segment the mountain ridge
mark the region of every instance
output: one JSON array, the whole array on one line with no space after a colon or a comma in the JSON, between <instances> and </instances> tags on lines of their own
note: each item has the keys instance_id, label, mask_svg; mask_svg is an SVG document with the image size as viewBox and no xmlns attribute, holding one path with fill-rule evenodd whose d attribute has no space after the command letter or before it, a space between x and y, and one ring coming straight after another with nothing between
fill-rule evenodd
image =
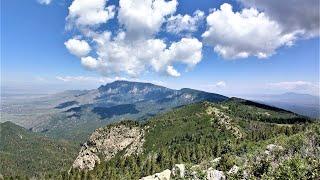
<instances>
[{"instance_id":1,"label":"mountain ridge","mask_svg":"<svg viewBox=\"0 0 320 180\"><path fill-rule=\"evenodd\" d=\"M250 103L243 103L244 100L232 98L221 103L201 102L183 106L164 113L159 114L145 122L123 121L111 124L96 130L82 148L74 163L70 176L75 177L85 171L87 176L105 179L119 178L136 179L142 178L157 179L164 171L168 179L174 178L174 170L167 170L178 165L185 164L185 176L194 179L206 179L200 175L204 172L209 173L208 177L212 177L210 166L229 178L232 176L258 178L269 173L273 178L278 176L276 169L265 169L258 163L273 163L277 166L285 166L286 158L277 158L276 153L284 154L291 151L292 145L296 143L295 138L302 136L298 152L294 155L287 156L293 158L303 152L304 147L317 152L313 147L318 145L311 145L305 144L309 137L310 129L305 135L304 131L313 126L313 120L281 109L274 109L269 106ZM145 132L137 138L141 142L136 145L132 144L130 139L139 135L133 132ZM129 133L132 128L132 135L122 137L119 139L112 137L119 132ZM314 130L310 130L314 139L319 137ZM316 153L309 155L311 159L315 159ZM232 169L237 172L233 174L227 174ZM254 155L263 160L257 160L251 157ZM132 151L127 155L127 149L136 149ZM269 158L269 162L264 162L264 158ZM309 172L313 169L308 169L302 172ZM212 162L218 163L213 166ZM111 152L108 148L112 148Z\"/></svg>"},{"instance_id":2,"label":"mountain ridge","mask_svg":"<svg viewBox=\"0 0 320 180\"><path fill-rule=\"evenodd\" d=\"M291 92L287 92L289 93L279 94L273 94L249 95L243 95L243 98L266 104L271 105L292 111L299 114L314 118L320 118L320 100L319 96L307 94L303 94Z\"/></svg>"},{"instance_id":3,"label":"mountain ridge","mask_svg":"<svg viewBox=\"0 0 320 180\"><path fill-rule=\"evenodd\" d=\"M59 173L68 169L70 164L75 157L78 150L77 144L64 140L53 139L42 135L42 134L33 132L15 124L9 121L0 124L0 170L0 174L7 176L34 177L41 178L42 175L48 173Z\"/></svg>"},{"instance_id":4,"label":"mountain ridge","mask_svg":"<svg viewBox=\"0 0 320 180\"><path fill-rule=\"evenodd\" d=\"M249 176L253 178L259 178L268 173L275 177L279 176L274 169L266 170L260 164L276 163L277 166L283 166L287 169L285 158L277 159L272 150L274 148L283 150L282 155L291 159L302 154L304 149L308 148L308 158L312 160L318 151L311 147L317 147L317 140L310 142L306 140L319 138L316 133L318 125L314 120L282 109L239 98L228 98L218 99L214 102L207 101L201 99L210 99L207 93L188 89L171 97L175 100L180 98L189 100L199 98L198 102L192 101L188 104L183 104L172 106L166 111L159 111L153 116L146 117L147 120L137 121L118 119L109 123L94 124L92 113L86 114L92 107L104 114L100 115L110 116L110 114L127 112L140 113L142 107L146 108L151 104L159 106L157 98L152 98L145 101L138 101L132 104L122 104L108 107L104 106L102 110L99 104L95 106L87 105L78 107L79 103L73 102L72 99L64 98L63 104L55 103L53 107L58 107L67 113L80 113L78 117L88 121L73 128L77 130L75 136L80 136L87 141L72 140L66 141L75 144L81 142L81 148L77 155L72 153L78 148L74 146L67 152L62 151L57 155L39 153L52 163L43 167L36 163L37 155L34 155L48 145L53 148L52 152L56 152L55 145L60 143L59 136L52 135L50 130L40 133L36 133L19 127L9 122L3 124L12 124L18 130L32 135L28 142L32 142L32 148L29 148L31 156L23 157L17 156L21 153L15 152L25 143L14 144L10 146L4 145L0 147L12 147L10 151L17 155L16 160L28 158L34 162L35 167L26 173L25 164L21 162L22 167L16 167L21 175L35 176L44 179L81 179L85 178L90 179L133 179L157 177L164 172L168 178L176 177L174 167L185 165L185 176L192 179L201 178L203 173L211 177L216 173L220 173L221 177L232 177L227 172L239 168L237 176L244 177L243 171L247 171ZM308 159L299 158L298 160L311 165L303 172L310 173L316 165L311 164ZM18 178L12 173L14 165L9 165L4 177L11 176ZM6 152L0 156L3 162L10 162ZM55 167L66 157L68 161L63 161L61 167L51 171L50 168ZM292 151L292 146L300 149L293 155L285 155ZM67 128L61 130L62 135L66 130L73 131L66 124L62 124ZM55 137L55 141L48 141L46 136ZM264 156L271 158L272 162L265 162ZM60 119L65 122L78 118ZM78 91L74 98L83 96ZM257 165L253 156L260 158ZM9 133L11 137L19 137L14 133ZM35 173L34 169L38 172L49 171L42 174ZM38 136L47 139L40 141ZM91 126L84 130L82 126ZM215 98L216 94L208 94ZM16 142L15 138L8 142ZM140 89L148 94L147 90ZM293 146L295 143L302 146ZM118 111L115 107L121 107ZM58 125L55 129L60 130ZM269 154L263 153L267 150ZM125 89L128 85L123 85ZM54 133L59 134L59 130ZM86 135L89 131L91 135Z\"/></svg>"},{"instance_id":5,"label":"mountain ridge","mask_svg":"<svg viewBox=\"0 0 320 180\"><path fill-rule=\"evenodd\" d=\"M88 90L78 90L66 91L56 94L28 101L21 104L9 104L8 108L4 108L4 120L10 120L25 127L37 132L43 132L47 135L52 137L69 139L81 142L93 131L97 128L105 125L109 123L125 119L133 119L142 121L160 112L168 111L172 108L206 100L213 102L221 102L228 99L228 97L213 93L185 88L180 90L171 89L163 86L155 85L151 83L135 82L120 80L102 85L96 89ZM123 105L128 110L122 111L119 105ZM109 113L104 113L105 109Z\"/></svg>"}]
</instances>

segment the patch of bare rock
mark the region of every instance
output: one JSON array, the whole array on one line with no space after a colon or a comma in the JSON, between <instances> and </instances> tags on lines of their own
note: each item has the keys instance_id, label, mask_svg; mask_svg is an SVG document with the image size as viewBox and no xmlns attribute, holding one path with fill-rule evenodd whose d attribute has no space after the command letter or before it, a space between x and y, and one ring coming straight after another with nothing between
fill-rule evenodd
<instances>
[{"instance_id":1,"label":"patch of bare rock","mask_svg":"<svg viewBox=\"0 0 320 180\"><path fill-rule=\"evenodd\" d=\"M144 130L139 127L133 127L120 124L121 125L116 125L111 127L101 128L97 129L90 137L88 141L84 143L77 157L72 166L72 168L82 170L93 170L94 167L101 162L101 157L105 161L109 160L121 151L125 152L124 156L128 156L134 154L138 154L142 152L142 148L144 141Z\"/></svg>"}]
</instances>

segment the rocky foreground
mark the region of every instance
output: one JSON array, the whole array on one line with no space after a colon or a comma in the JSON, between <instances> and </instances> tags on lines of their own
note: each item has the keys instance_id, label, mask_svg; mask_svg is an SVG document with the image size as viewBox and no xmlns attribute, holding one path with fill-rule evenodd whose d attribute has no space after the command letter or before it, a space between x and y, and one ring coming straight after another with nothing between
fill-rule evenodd
<instances>
[{"instance_id":1,"label":"rocky foreground","mask_svg":"<svg viewBox=\"0 0 320 180\"><path fill-rule=\"evenodd\" d=\"M236 165L234 165L226 172L215 169L219 164L221 160L221 156L210 161L205 161L200 164L196 165L175 164L171 170L167 169L161 172L148 176L140 178L140 180L159 180L182 179L190 179L197 180L201 179L212 180L225 180L226 176L235 178L240 176L246 179L250 178L248 172L245 167L240 168ZM266 149L264 153L270 159L274 159L274 156L280 151L284 151L283 147L272 144L269 144Z\"/></svg>"}]
</instances>

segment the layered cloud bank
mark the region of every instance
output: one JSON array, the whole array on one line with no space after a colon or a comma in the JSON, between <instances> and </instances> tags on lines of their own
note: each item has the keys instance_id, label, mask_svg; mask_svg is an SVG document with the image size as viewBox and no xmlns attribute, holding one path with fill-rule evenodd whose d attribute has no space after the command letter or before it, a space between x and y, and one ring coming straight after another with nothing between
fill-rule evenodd
<instances>
[{"instance_id":1,"label":"layered cloud bank","mask_svg":"<svg viewBox=\"0 0 320 180\"><path fill-rule=\"evenodd\" d=\"M312 4L320 4L314 0L306 1L290 0L293 4L288 7L288 5L274 0L263 2L252 0L238 0L246 7L238 12L234 11L232 6L226 3L208 13L198 10L190 14L177 14L178 0L119 0L119 7L109 4L107 0L73 0L69 8L66 27L71 32L77 32L64 44L70 53L80 58L81 64L89 70L96 71L104 75L113 76L124 76L137 77L144 73L153 72L178 78L181 74L177 67L182 65L189 70L202 61L202 47L208 46L225 59L239 59L254 56L258 58L266 58L275 54L277 49L283 46L291 46L299 39L319 36L319 15L312 11L308 13L307 9L315 10ZM200 32L199 27L203 23L206 27L204 31ZM289 14L290 18L285 17L280 7ZM294 4L301 4L301 9L293 8ZM173 38L168 38L170 34Z\"/></svg>"}]
</instances>

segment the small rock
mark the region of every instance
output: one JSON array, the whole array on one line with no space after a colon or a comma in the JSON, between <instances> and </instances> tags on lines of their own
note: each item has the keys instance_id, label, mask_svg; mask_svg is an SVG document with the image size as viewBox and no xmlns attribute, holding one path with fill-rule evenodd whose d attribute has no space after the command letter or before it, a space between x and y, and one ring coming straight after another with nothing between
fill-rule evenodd
<instances>
[{"instance_id":1,"label":"small rock","mask_svg":"<svg viewBox=\"0 0 320 180\"><path fill-rule=\"evenodd\" d=\"M223 171L219 171L212 168L209 168L207 171L207 180L224 180L226 179Z\"/></svg>"},{"instance_id":2,"label":"small rock","mask_svg":"<svg viewBox=\"0 0 320 180\"><path fill-rule=\"evenodd\" d=\"M172 173L173 177L178 177L183 178L185 174L185 165L183 164L175 164L172 170Z\"/></svg>"},{"instance_id":3,"label":"small rock","mask_svg":"<svg viewBox=\"0 0 320 180\"><path fill-rule=\"evenodd\" d=\"M215 163L219 163L221 159L221 157L217 157L219 158L216 158L211 162Z\"/></svg>"},{"instance_id":4,"label":"small rock","mask_svg":"<svg viewBox=\"0 0 320 180\"><path fill-rule=\"evenodd\" d=\"M191 179L194 180L198 180L199 179L197 175L197 172L196 171L192 171L191 174Z\"/></svg>"},{"instance_id":5,"label":"small rock","mask_svg":"<svg viewBox=\"0 0 320 180\"><path fill-rule=\"evenodd\" d=\"M246 170L244 170L243 173L243 179L248 179L249 175L248 171Z\"/></svg>"},{"instance_id":6,"label":"small rock","mask_svg":"<svg viewBox=\"0 0 320 180\"><path fill-rule=\"evenodd\" d=\"M156 173L156 174L144 177L143 177L139 180L170 180L171 172L169 169L167 169L159 173Z\"/></svg>"},{"instance_id":7,"label":"small rock","mask_svg":"<svg viewBox=\"0 0 320 180\"><path fill-rule=\"evenodd\" d=\"M281 151L285 149L281 146L279 146L274 144L271 144L267 145L266 149L268 150L265 150L265 154L270 155L272 152L277 151Z\"/></svg>"},{"instance_id":8,"label":"small rock","mask_svg":"<svg viewBox=\"0 0 320 180\"><path fill-rule=\"evenodd\" d=\"M235 165L228 171L228 174L235 174L239 171L239 167Z\"/></svg>"},{"instance_id":9,"label":"small rock","mask_svg":"<svg viewBox=\"0 0 320 180\"><path fill-rule=\"evenodd\" d=\"M283 148L284 147L280 146L274 144L271 144L267 145L267 150L271 151L278 150L283 150Z\"/></svg>"}]
</instances>

